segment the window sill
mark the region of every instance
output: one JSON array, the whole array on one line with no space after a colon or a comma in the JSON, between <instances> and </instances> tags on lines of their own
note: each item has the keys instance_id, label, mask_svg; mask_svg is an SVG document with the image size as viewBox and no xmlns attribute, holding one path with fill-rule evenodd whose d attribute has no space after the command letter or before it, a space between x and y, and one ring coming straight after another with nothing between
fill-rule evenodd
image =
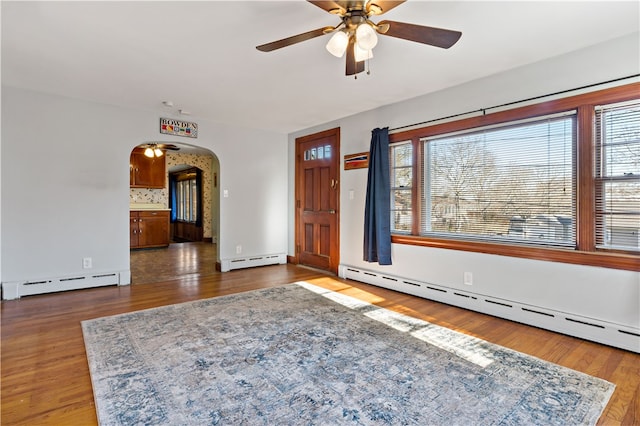
<instances>
[{"instance_id":1,"label":"window sill","mask_svg":"<svg viewBox=\"0 0 640 426\"><path fill-rule=\"evenodd\" d=\"M640 271L640 255L604 252L589 252L563 249L531 247L527 246L471 241L430 238L396 234L391 237L391 243L465 251L539 260L600 267L633 271Z\"/></svg>"}]
</instances>

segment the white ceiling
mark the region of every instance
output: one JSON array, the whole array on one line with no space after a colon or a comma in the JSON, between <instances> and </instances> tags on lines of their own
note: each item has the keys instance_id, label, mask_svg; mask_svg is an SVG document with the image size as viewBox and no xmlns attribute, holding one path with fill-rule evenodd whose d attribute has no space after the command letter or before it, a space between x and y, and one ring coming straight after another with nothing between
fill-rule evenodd
<instances>
[{"instance_id":1,"label":"white ceiling","mask_svg":"<svg viewBox=\"0 0 640 426\"><path fill-rule=\"evenodd\" d=\"M126 107L155 111L162 116L177 116L178 108L191 112L187 120L196 121L200 118L236 126L259 128L288 133L395 102L421 95L638 31L640 26L640 1L619 1L495 1L410 1L373 20L387 19L463 31L459 43L446 50L389 37L381 37L370 62L371 75L359 74L357 80L344 75L344 60L333 57L323 48L330 36L324 36L268 53L258 52L254 46L337 23L340 19L305 1L89 2L2 2L2 84ZM162 105L163 99L174 102L173 109Z\"/></svg>"}]
</instances>

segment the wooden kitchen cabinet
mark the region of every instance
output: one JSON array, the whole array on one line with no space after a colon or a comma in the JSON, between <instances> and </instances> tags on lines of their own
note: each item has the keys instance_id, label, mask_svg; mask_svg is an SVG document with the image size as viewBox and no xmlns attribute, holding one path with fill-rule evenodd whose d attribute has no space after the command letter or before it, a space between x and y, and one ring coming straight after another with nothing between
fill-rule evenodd
<instances>
[{"instance_id":1,"label":"wooden kitchen cabinet","mask_svg":"<svg viewBox=\"0 0 640 426\"><path fill-rule=\"evenodd\" d=\"M170 241L169 228L169 211L157 210L140 210L136 211L130 211L130 248L138 248L161 247L168 246Z\"/></svg>"},{"instance_id":2,"label":"wooden kitchen cabinet","mask_svg":"<svg viewBox=\"0 0 640 426\"><path fill-rule=\"evenodd\" d=\"M165 156L150 158L144 155L144 150L140 148L135 148L132 152L130 159L130 187L139 188L165 188L166 180L166 163Z\"/></svg>"}]
</instances>

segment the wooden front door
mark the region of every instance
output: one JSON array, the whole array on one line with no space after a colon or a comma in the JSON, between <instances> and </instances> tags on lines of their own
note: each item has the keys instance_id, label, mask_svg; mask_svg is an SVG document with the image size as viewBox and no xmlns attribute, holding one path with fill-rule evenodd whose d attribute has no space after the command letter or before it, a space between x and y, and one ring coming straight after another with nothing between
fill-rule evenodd
<instances>
[{"instance_id":1,"label":"wooden front door","mask_svg":"<svg viewBox=\"0 0 640 426\"><path fill-rule=\"evenodd\" d=\"M296 139L296 255L298 263L323 269L337 274L339 258L339 187L338 183L339 171L339 128L329 130Z\"/></svg>"}]
</instances>

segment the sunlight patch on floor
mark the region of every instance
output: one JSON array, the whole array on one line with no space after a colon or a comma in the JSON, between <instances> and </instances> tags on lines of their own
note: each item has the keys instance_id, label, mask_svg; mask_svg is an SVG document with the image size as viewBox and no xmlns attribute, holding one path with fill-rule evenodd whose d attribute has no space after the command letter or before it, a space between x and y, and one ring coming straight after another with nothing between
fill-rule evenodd
<instances>
[{"instance_id":1,"label":"sunlight patch on floor","mask_svg":"<svg viewBox=\"0 0 640 426\"><path fill-rule=\"evenodd\" d=\"M442 327L417 318L379 307L350 296L342 294L302 281L295 284L351 309L362 311L364 315L399 331L407 333L420 340L437 347L484 368L494 362L490 351L486 348L483 340Z\"/></svg>"}]
</instances>

